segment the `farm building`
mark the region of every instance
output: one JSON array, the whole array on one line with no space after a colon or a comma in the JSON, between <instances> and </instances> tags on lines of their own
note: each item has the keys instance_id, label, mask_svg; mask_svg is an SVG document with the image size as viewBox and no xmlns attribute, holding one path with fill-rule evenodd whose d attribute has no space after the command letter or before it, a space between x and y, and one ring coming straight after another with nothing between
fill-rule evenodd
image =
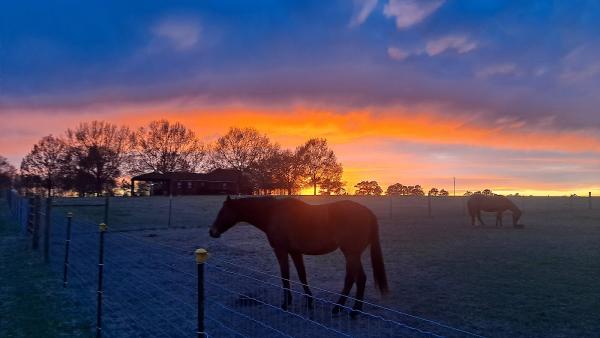
<instances>
[{"instance_id":1,"label":"farm building","mask_svg":"<svg viewBox=\"0 0 600 338\"><path fill-rule=\"evenodd\" d=\"M131 178L131 196L139 195L140 188L136 190L136 181L139 187L142 182L148 187L147 191L151 195L202 195L225 194L252 194L252 188L248 185L242 175L238 171L231 169L216 169L207 173L177 172L161 173L155 172L142 174Z\"/></svg>"}]
</instances>

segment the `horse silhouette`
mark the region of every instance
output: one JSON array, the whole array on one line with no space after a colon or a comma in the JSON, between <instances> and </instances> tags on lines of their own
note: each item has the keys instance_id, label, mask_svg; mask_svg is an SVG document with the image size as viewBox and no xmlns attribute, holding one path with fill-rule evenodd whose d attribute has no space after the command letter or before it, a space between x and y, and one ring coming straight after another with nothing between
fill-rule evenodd
<instances>
[{"instance_id":1,"label":"horse silhouette","mask_svg":"<svg viewBox=\"0 0 600 338\"><path fill-rule=\"evenodd\" d=\"M346 273L342 293L332 311L336 313L340 312L354 283L356 283L356 299L351 314L353 318L362 310L366 279L366 275L361 264L361 254L370 245L371 259L376 287L384 294L388 291L388 286L382 253L380 245L378 224L375 215L363 205L348 200L318 205L310 205L294 198L277 199L270 197L231 199L228 195L208 233L215 239L239 222L246 222L256 227L265 233L279 263L284 293L282 308L286 309L293 302L290 287L289 256L291 256L304 290L307 305L312 309L313 305L312 293L309 288L302 255L323 255L341 249L346 261Z\"/></svg>"},{"instance_id":2,"label":"horse silhouette","mask_svg":"<svg viewBox=\"0 0 600 338\"><path fill-rule=\"evenodd\" d=\"M518 221L522 214L521 210L510 200L506 197L497 195L489 196L481 194L474 194L468 199L467 206L474 227L476 224L476 216L482 226L486 226L481 218L481 211L490 212L496 212L496 226L503 226L502 217L504 211L509 210L512 212L513 224L515 227L519 227Z\"/></svg>"}]
</instances>

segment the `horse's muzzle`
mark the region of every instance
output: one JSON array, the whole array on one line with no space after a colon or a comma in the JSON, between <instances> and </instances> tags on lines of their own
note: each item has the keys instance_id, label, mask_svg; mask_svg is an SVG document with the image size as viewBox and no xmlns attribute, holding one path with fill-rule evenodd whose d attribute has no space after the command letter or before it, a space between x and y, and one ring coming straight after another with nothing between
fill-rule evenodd
<instances>
[{"instance_id":1,"label":"horse's muzzle","mask_svg":"<svg viewBox=\"0 0 600 338\"><path fill-rule=\"evenodd\" d=\"M220 237L220 233L212 228L209 231L209 235L214 238L218 238Z\"/></svg>"}]
</instances>

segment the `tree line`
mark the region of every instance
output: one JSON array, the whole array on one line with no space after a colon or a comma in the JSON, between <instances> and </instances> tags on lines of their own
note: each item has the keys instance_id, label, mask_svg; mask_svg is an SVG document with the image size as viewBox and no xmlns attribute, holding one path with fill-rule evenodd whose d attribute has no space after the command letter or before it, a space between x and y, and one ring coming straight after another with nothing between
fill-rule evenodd
<instances>
[{"instance_id":1,"label":"tree line","mask_svg":"<svg viewBox=\"0 0 600 338\"><path fill-rule=\"evenodd\" d=\"M84 122L58 136L48 135L41 138L23 159L19 171L0 155L0 188L15 187L28 191L53 195L75 193L80 196L110 194L121 188L123 192L130 190L130 181L124 178L150 172L164 173L175 172L204 172L220 168L235 169L256 193L285 193L289 195L298 193L300 189L310 187L313 194L330 195L348 194L342 181L343 167L324 138L313 138L292 149L286 149L253 128L230 128L226 134L209 143L202 142L193 131L180 123L162 119L153 121L144 126L134 129L104 121ZM405 185L397 183L387 186L385 196L449 196L448 190L433 187L426 193L420 185ZM360 181L354 186L356 195L377 196L385 193L376 181ZM486 195L494 195L490 189L474 192ZM467 191L466 196L474 193Z\"/></svg>"},{"instance_id":2,"label":"tree line","mask_svg":"<svg viewBox=\"0 0 600 338\"><path fill-rule=\"evenodd\" d=\"M409 186L398 183L394 183L386 188L385 195L392 196L425 196L425 193L423 189L420 185ZM372 196L379 196L383 194L383 190L380 186L377 181L362 181L355 185L356 190L355 195ZM427 194L429 196L449 196L449 192L444 189L439 189L432 187Z\"/></svg>"},{"instance_id":3,"label":"tree line","mask_svg":"<svg viewBox=\"0 0 600 338\"><path fill-rule=\"evenodd\" d=\"M204 172L219 168L236 169L255 191L262 192L277 190L292 194L304 187L311 187L314 194L343 194L345 184L342 180L343 167L324 138L313 138L293 149L284 148L253 128L231 128L214 142L204 143L188 128L180 123L166 120L156 120L135 130L104 121L84 122L58 136L49 135L41 138L23 159L18 173L4 158L0 158L0 165L7 166L6 173L6 180L13 181L13 185L26 190L43 190L48 196L73 192L81 196L90 195L112 194L118 188L129 189L129 181L122 178L148 172L166 173L182 171L191 172Z\"/></svg>"}]
</instances>

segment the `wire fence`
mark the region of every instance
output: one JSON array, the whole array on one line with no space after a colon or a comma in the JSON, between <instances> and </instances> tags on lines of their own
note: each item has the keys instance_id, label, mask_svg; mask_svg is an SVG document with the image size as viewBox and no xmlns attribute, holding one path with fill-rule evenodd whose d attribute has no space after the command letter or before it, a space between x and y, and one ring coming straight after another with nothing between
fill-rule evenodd
<instances>
[{"instance_id":1,"label":"wire fence","mask_svg":"<svg viewBox=\"0 0 600 338\"><path fill-rule=\"evenodd\" d=\"M267 273L258 268L211 256L204 265L205 271L203 282L206 296L199 301L197 265L192 252L130 233L109 229L104 235L103 289L98 292L100 247L98 223L78 216L68 216L69 208L50 208L50 214L43 217L50 224L41 224L49 229L49 265L57 275L65 275L64 285L69 291L69 301L81 310L80 315L95 326L101 313L101 334L106 337L140 336L163 337L196 337L200 319L204 323L206 336L213 337L482 337L476 333L372 303L366 301L356 320L350 315L351 307L344 306L341 312L334 314L332 310L341 294L312 286L313 307L309 307L300 282L291 281L294 304L285 310L281 307L283 290L279 276ZM29 220L22 215L31 213L30 204L24 203L26 199L14 194L8 201L13 215L23 228ZM204 318L198 318L198 308L204 306ZM103 302L103 310L98 312L99 292Z\"/></svg>"}]
</instances>

